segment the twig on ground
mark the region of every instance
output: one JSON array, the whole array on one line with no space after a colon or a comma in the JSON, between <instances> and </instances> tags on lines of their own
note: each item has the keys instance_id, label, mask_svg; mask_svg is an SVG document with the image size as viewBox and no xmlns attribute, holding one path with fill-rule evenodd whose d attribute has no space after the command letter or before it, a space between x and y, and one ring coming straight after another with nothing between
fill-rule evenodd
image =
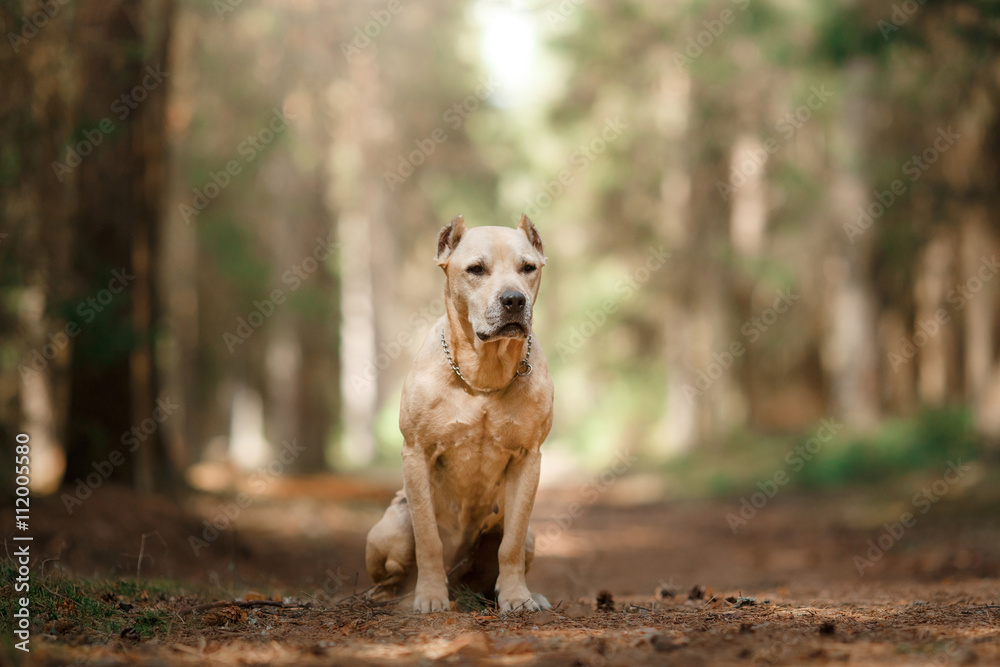
<instances>
[{"instance_id":1,"label":"twig on ground","mask_svg":"<svg viewBox=\"0 0 1000 667\"><path fill-rule=\"evenodd\" d=\"M283 601L267 600L254 600L252 601L220 601L192 606L178 610L177 613L184 615L216 608L233 606L241 608L266 607L293 608L300 608L304 605L296 604L287 604Z\"/></svg>"},{"instance_id":2,"label":"twig on ground","mask_svg":"<svg viewBox=\"0 0 1000 667\"><path fill-rule=\"evenodd\" d=\"M146 538L151 535L156 535L164 546L168 546L165 541L158 531L153 531L150 533L145 533L141 535L140 548L137 560L136 573L136 584L139 584L141 572L141 566L145 553L145 546ZM152 556L149 556L150 560L155 562Z\"/></svg>"},{"instance_id":3,"label":"twig on ground","mask_svg":"<svg viewBox=\"0 0 1000 667\"><path fill-rule=\"evenodd\" d=\"M413 593L411 592L398 597L384 600L375 600L367 594L378 586L373 586L364 591L340 599L331 606L338 607L348 605L352 605L358 602L362 602L372 607L382 607L390 605L410 597Z\"/></svg>"},{"instance_id":4,"label":"twig on ground","mask_svg":"<svg viewBox=\"0 0 1000 667\"><path fill-rule=\"evenodd\" d=\"M333 606L338 606L346 601L356 598L362 598L372 591L378 588L377 584L359 593L356 592L342 598L333 603Z\"/></svg>"},{"instance_id":5,"label":"twig on ground","mask_svg":"<svg viewBox=\"0 0 1000 667\"><path fill-rule=\"evenodd\" d=\"M45 567L48 563L58 561L60 560L60 556L54 556L56 557L49 558L42 561L39 568L39 575L44 575Z\"/></svg>"},{"instance_id":6,"label":"twig on ground","mask_svg":"<svg viewBox=\"0 0 1000 667\"><path fill-rule=\"evenodd\" d=\"M61 598L71 603L76 604L73 600L67 597L52 590L43 584L38 584L42 588L48 592L53 595Z\"/></svg>"}]
</instances>

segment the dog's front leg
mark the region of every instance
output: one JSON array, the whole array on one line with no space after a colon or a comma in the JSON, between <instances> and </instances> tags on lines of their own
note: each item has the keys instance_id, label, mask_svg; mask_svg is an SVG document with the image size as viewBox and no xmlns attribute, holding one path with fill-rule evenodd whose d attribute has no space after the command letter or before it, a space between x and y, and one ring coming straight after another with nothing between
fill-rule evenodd
<instances>
[{"instance_id":1,"label":"dog's front leg","mask_svg":"<svg viewBox=\"0 0 1000 667\"><path fill-rule=\"evenodd\" d=\"M501 613L519 609L536 611L541 608L532 598L525 581L525 540L539 480L541 454L537 447L509 469L506 481L505 500L504 533L498 554L499 574L497 584L499 609Z\"/></svg>"},{"instance_id":2,"label":"dog's front leg","mask_svg":"<svg viewBox=\"0 0 1000 667\"><path fill-rule=\"evenodd\" d=\"M415 556L417 567L417 580L414 596L414 610L423 613L450 610L446 574L444 569L442 547L436 519L426 455L418 443L405 442L403 450L404 489L411 516L415 541Z\"/></svg>"}]
</instances>

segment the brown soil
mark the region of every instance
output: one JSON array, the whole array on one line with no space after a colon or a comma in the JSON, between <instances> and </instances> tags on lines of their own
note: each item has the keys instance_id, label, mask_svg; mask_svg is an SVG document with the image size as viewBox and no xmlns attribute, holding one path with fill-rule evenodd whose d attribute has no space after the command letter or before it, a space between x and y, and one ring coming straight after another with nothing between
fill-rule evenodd
<instances>
[{"instance_id":1,"label":"brown soil","mask_svg":"<svg viewBox=\"0 0 1000 667\"><path fill-rule=\"evenodd\" d=\"M198 496L178 507L162 499L139 499L123 488L102 487L70 516L57 497L37 501L32 513L35 576L136 577L139 549L145 554L139 573L142 581L177 580L177 592L129 602L168 610L175 622L152 637L88 635L49 618L33 637L28 664L342 664L349 665L422 664L681 665L720 665L824 663L914 665L1000 664L1000 527L995 488L939 501L889 544L883 529L913 507L906 501L860 493L818 497L783 494L774 498L734 535L725 516L739 512L739 501L704 500L635 505L611 505L611 494L588 506L574 490L541 492L534 515L540 546L528 583L555 603L553 611L498 616L486 610L415 615L406 604L380 605L359 594L371 585L363 569L364 537L394 490L335 478L304 480L299 497L290 491L255 500L216 538L195 554L188 539L203 536L203 519L217 516L231 500ZM864 556L880 538L889 548L859 574L854 556ZM242 607L190 608L217 600L246 600ZM0 512L4 527L12 524L12 511Z\"/></svg>"}]
</instances>

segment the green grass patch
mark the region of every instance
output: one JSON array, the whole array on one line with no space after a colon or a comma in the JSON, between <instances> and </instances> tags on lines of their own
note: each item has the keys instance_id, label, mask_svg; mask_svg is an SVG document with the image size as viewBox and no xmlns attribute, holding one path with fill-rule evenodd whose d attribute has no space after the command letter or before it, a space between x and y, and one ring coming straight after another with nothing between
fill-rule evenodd
<instances>
[{"instance_id":1,"label":"green grass patch","mask_svg":"<svg viewBox=\"0 0 1000 667\"><path fill-rule=\"evenodd\" d=\"M13 636L11 623L20 597L26 597L30 600L31 630L33 641L45 634L64 638L84 636L89 643L111 642L123 636L145 640L171 631L178 618L174 611L178 599L188 595L177 582L161 580L137 581L133 579L113 580L75 577L63 572L41 575L36 572L38 565L33 565L29 592L16 591L17 566L7 559L0 566L0 621L5 643L11 645Z\"/></svg>"}]
</instances>

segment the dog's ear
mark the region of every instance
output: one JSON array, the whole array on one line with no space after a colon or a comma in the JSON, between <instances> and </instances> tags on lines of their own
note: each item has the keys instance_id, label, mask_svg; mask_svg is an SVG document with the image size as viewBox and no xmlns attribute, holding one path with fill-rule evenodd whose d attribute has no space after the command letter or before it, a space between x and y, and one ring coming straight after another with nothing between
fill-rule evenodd
<instances>
[{"instance_id":1,"label":"dog's ear","mask_svg":"<svg viewBox=\"0 0 1000 667\"><path fill-rule=\"evenodd\" d=\"M446 266L451 255L466 231L463 215L457 215L452 219L450 223L442 228L438 236L436 260L437 264L442 267Z\"/></svg>"},{"instance_id":2,"label":"dog's ear","mask_svg":"<svg viewBox=\"0 0 1000 667\"><path fill-rule=\"evenodd\" d=\"M534 225L528 217L522 213L518 227L519 230L523 231L531 244L542 256L543 260L543 266L545 259L543 245L540 235Z\"/></svg>"}]
</instances>

